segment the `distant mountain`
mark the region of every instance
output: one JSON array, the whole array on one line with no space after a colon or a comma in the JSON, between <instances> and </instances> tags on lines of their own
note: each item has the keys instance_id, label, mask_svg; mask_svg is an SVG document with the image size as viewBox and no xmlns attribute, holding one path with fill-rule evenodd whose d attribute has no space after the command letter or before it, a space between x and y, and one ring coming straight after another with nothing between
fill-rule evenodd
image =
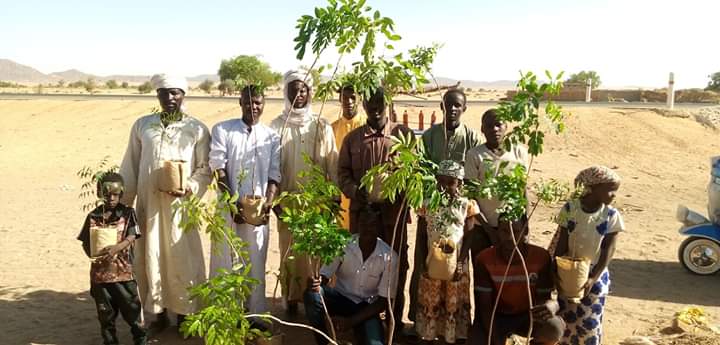
<instances>
[{"instance_id":1,"label":"distant mountain","mask_svg":"<svg viewBox=\"0 0 720 345\"><path fill-rule=\"evenodd\" d=\"M49 78L48 76L37 70L31 67L19 64L13 61L5 59L0 59L0 80L21 83L45 83Z\"/></svg>"},{"instance_id":2,"label":"distant mountain","mask_svg":"<svg viewBox=\"0 0 720 345\"><path fill-rule=\"evenodd\" d=\"M63 80L67 82L72 82L77 81L86 80L90 78L95 79L97 82L99 78L96 76L82 72L76 69L72 69L60 72L56 72L46 75L54 80Z\"/></svg>"},{"instance_id":3,"label":"distant mountain","mask_svg":"<svg viewBox=\"0 0 720 345\"><path fill-rule=\"evenodd\" d=\"M123 82L127 82L131 84L139 84L149 80L151 76L135 75L121 75L99 76L86 73L76 69L72 69L60 72L45 74L31 67L23 65L7 59L0 59L0 81L5 81L30 84L46 83L56 83L61 80L67 83L78 81L83 81L91 78L100 83L103 83L109 80L114 80L119 83ZM484 81L464 80L460 80L462 87L476 89L514 89L516 82L507 80L493 81L488 82ZM187 78L189 82L193 87L207 79L217 83L220 81L216 74L201 74L203 75L192 76ZM444 77L438 77L437 80L441 86L455 85L459 80ZM428 87L433 87L436 85L428 85Z\"/></svg>"},{"instance_id":4,"label":"distant mountain","mask_svg":"<svg viewBox=\"0 0 720 345\"><path fill-rule=\"evenodd\" d=\"M39 84L56 83L61 80L67 83L78 81L83 81L91 78L98 82L103 83L109 80L114 80L119 83L123 82L127 82L131 84L139 84L149 80L152 76L134 75L119 75L99 76L86 73L76 69L72 69L60 72L54 72L49 74L45 74L31 67L23 65L7 59L0 59L0 81L4 81L29 84ZM211 74L203 74L198 76L188 77L188 82L192 85L196 85L207 79L215 82L219 82L219 76Z\"/></svg>"}]
</instances>

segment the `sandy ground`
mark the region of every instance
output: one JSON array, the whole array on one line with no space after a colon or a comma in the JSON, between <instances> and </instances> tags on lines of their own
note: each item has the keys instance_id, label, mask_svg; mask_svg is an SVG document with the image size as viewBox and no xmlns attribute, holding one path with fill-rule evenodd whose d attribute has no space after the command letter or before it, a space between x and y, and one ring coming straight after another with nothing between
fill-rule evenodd
<instances>
[{"instance_id":1,"label":"sandy ground","mask_svg":"<svg viewBox=\"0 0 720 345\"><path fill-rule=\"evenodd\" d=\"M13 100L0 102L0 284L0 344L100 344L100 340L93 302L89 295L88 262L75 238L84 218L78 198L80 181L74 173L84 165L93 165L106 155L118 162L125 149L130 126L136 118L157 105L151 101L81 101ZM683 203L699 211L705 210L708 158L720 152L719 134L689 119L662 117L650 111L600 108L568 108L574 115L567 120L569 130L564 136L549 136L545 152L532 166L533 179L554 177L570 181L580 169L592 164L604 164L615 168L625 179L616 202L625 217L628 231L621 236L616 258L611 265L613 284L605 321L606 344L615 344L625 337L667 321L685 305L699 305L715 317L720 316L720 277L693 277L677 263L677 248L682 239L677 233L678 224L674 218L676 204ZM196 101L188 104L190 111L210 126L221 120L239 115L239 108L232 103ZM548 242L554 229L549 220L558 207L540 207L532 222L532 241L544 245ZM274 236L271 240L267 295L271 297L279 261L277 241ZM154 341L163 344L202 344L199 339L182 342L171 330ZM463 120L478 130L483 107L468 109ZM286 331L291 335L285 344L307 344L312 340L306 331ZM281 110L278 105L267 105L263 121L268 122ZM329 105L324 112L330 120L337 118L337 105ZM123 322L118 320L122 342L131 342ZM273 311L282 316L279 304Z\"/></svg>"}]
</instances>

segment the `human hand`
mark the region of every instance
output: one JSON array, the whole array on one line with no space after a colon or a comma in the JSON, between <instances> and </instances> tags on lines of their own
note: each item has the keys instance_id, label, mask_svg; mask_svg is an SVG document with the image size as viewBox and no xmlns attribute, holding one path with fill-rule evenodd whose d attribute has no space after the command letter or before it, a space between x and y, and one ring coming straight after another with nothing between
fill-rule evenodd
<instances>
[{"instance_id":1,"label":"human hand","mask_svg":"<svg viewBox=\"0 0 720 345\"><path fill-rule=\"evenodd\" d=\"M582 289L582 290L584 293L583 297L589 295L592 288L596 281L596 279L592 277L590 277L583 286Z\"/></svg>"},{"instance_id":2,"label":"human hand","mask_svg":"<svg viewBox=\"0 0 720 345\"><path fill-rule=\"evenodd\" d=\"M283 211L282 207L279 204L272 207L272 211L275 213L276 217L280 217L281 216Z\"/></svg>"},{"instance_id":3,"label":"human hand","mask_svg":"<svg viewBox=\"0 0 720 345\"><path fill-rule=\"evenodd\" d=\"M532 313L534 318L541 320L546 321L550 319L555 316L555 314L559 311L559 307L558 303L554 300L548 300L543 304L537 305L531 308Z\"/></svg>"},{"instance_id":4,"label":"human hand","mask_svg":"<svg viewBox=\"0 0 720 345\"><path fill-rule=\"evenodd\" d=\"M241 202L237 202L236 204L237 210L237 212L233 214L233 219L234 223L239 224L245 224L246 220L242 212L243 209L241 204L239 203Z\"/></svg>"},{"instance_id":5,"label":"human hand","mask_svg":"<svg viewBox=\"0 0 720 345\"><path fill-rule=\"evenodd\" d=\"M369 194L368 193L365 188L359 187L358 187L356 191L355 199L359 202L363 204L368 203Z\"/></svg>"},{"instance_id":6,"label":"human hand","mask_svg":"<svg viewBox=\"0 0 720 345\"><path fill-rule=\"evenodd\" d=\"M321 287L322 279L319 277L311 277L307 279L307 286L309 290L316 293L320 293L321 291Z\"/></svg>"},{"instance_id":7,"label":"human hand","mask_svg":"<svg viewBox=\"0 0 720 345\"><path fill-rule=\"evenodd\" d=\"M165 192L168 194L174 197L184 197L192 194L192 190L188 187L186 187L184 191L171 191Z\"/></svg>"},{"instance_id":8,"label":"human hand","mask_svg":"<svg viewBox=\"0 0 720 345\"><path fill-rule=\"evenodd\" d=\"M262 207L262 210L263 216L261 225L264 225L268 223L269 221L270 214L272 207L272 202L265 202Z\"/></svg>"}]
</instances>

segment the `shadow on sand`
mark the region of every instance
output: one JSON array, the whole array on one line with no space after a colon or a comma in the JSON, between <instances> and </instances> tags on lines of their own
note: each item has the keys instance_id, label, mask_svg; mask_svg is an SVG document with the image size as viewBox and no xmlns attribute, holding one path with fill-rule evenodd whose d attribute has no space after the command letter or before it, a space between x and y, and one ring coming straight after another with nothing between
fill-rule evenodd
<instances>
[{"instance_id":1,"label":"shadow on sand","mask_svg":"<svg viewBox=\"0 0 720 345\"><path fill-rule=\"evenodd\" d=\"M704 276L694 275L685 270L679 262L665 262L624 259L613 259L610 265L612 284L612 295L643 300L653 300L683 304L690 304L704 306L720 306L720 275Z\"/></svg>"}]
</instances>

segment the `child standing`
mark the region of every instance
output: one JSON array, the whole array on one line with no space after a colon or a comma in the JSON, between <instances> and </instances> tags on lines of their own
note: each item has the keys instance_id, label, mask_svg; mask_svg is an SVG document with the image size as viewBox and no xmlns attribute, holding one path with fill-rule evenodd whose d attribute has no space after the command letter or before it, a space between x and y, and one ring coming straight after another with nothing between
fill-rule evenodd
<instances>
[{"instance_id":1,"label":"child standing","mask_svg":"<svg viewBox=\"0 0 720 345\"><path fill-rule=\"evenodd\" d=\"M103 199L103 203L88 214L82 229L77 239L81 241L86 255L92 259L90 272L91 284L90 292L95 302L101 329L101 335L105 345L118 344L115 323L118 313L122 314L123 319L130 325L135 345L146 345L146 331L142 325L141 308L137 287L133 274L132 263L132 243L140 236L134 209L119 203L124 190L123 178L118 173L106 173L99 180L97 186L98 196ZM101 227L114 227L117 231L117 237L116 244L103 248L97 253L91 253L91 233Z\"/></svg>"},{"instance_id":2,"label":"child standing","mask_svg":"<svg viewBox=\"0 0 720 345\"><path fill-rule=\"evenodd\" d=\"M447 160L440 163L437 175L438 186L447 199L435 210L426 212L420 209L419 214L425 217L427 222L428 261L439 244L445 253L455 251L457 266L454 276L447 280L432 278L429 274L430 262L425 265L425 269L420 278L418 292L419 299L415 327L418 334L425 343L430 343L437 337L442 336L446 343L454 343L459 339L467 339L470 322L470 301L469 280L467 268L467 255L469 248L469 241L462 240L474 225L474 216L480 212L476 202L460 196L460 189L464 174L464 167L453 161Z\"/></svg>"},{"instance_id":3,"label":"child standing","mask_svg":"<svg viewBox=\"0 0 720 345\"><path fill-rule=\"evenodd\" d=\"M623 220L618 210L610 206L620 185L620 177L612 170L603 166L593 166L580 172L575 181L576 186L583 188L582 197L567 202L559 213L558 220L559 227L556 236L556 247L550 249L555 257L570 256L576 259L584 259L591 263L589 276L583 287L585 293L579 304L570 303L567 299L560 297L559 302L561 308L560 313L567 325L560 344L565 345L575 344L594 345L601 345L603 311L610 284L610 277L607 269L614 253L618 233L625 230Z\"/></svg>"}]
</instances>

